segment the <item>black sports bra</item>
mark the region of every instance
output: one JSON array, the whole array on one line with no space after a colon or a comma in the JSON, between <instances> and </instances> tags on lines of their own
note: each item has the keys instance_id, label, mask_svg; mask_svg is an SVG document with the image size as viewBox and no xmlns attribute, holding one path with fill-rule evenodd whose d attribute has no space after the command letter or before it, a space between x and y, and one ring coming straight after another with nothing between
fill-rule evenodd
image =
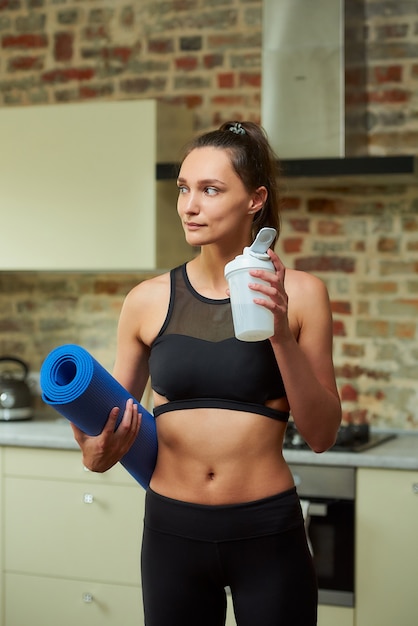
<instances>
[{"instance_id":1,"label":"black sports bra","mask_svg":"<svg viewBox=\"0 0 418 626\"><path fill-rule=\"evenodd\" d=\"M236 339L234 335L230 299L214 300L204 297L194 290L187 276L185 264L170 271L171 292L168 312L162 328L151 346L149 364L152 388L169 401L153 409L155 416L174 410L193 408L221 408L256 413L281 421L287 421L290 413L276 410L265 405L266 401L285 397L285 389L270 341L246 342Z\"/></svg>"}]
</instances>

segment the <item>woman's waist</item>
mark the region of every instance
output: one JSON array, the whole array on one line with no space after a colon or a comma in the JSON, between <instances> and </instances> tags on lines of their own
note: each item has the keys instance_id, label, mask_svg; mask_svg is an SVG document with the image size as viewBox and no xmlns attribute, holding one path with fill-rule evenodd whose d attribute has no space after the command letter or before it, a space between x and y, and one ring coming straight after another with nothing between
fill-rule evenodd
<instances>
[{"instance_id":1,"label":"woman's waist","mask_svg":"<svg viewBox=\"0 0 418 626\"><path fill-rule=\"evenodd\" d=\"M201 449L200 453L185 451L179 453L171 449L166 449L163 443L159 448L157 463L150 484L155 491L168 497L190 502L212 505L243 502L264 498L291 488L294 484L292 475L279 449L275 451L271 450L264 454L260 454L244 450L231 449L231 453L225 453L225 446L221 452L212 453Z\"/></svg>"},{"instance_id":2,"label":"woman's waist","mask_svg":"<svg viewBox=\"0 0 418 626\"><path fill-rule=\"evenodd\" d=\"M151 486L146 493L145 527L151 530L198 540L211 541L235 540L241 538L246 538L278 533L303 525L303 518L298 497L294 487L263 497L228 503L197 503L160 494Z\"/></svg>"}]
</instances>

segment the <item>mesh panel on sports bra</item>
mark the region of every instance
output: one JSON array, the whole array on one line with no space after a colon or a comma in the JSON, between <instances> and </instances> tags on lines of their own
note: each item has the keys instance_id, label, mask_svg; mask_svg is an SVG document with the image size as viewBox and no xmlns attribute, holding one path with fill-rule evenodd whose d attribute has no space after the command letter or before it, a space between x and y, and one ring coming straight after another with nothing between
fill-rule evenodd
<instances>
[{"instance_id":1,"label":"mesh panel on sports bra","mask_svg":"<svg viewBox=\"0 0 418 626\"><path fill-rule=\"evenodd\" d=\"M216 342L233 337L234 333L231 309L229 298L221 300L214 300L206 298L194 290L187 276L185 265L174 270L174 291L175 297L171 303L171 310L160 334L178 334L201 339L212 342Z\"/></svg>"}]
</instances>

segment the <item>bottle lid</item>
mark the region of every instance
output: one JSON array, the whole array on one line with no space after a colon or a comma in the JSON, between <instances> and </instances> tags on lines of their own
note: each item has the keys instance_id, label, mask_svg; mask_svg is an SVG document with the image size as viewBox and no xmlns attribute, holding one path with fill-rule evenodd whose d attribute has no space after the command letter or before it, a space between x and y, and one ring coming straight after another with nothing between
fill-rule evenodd
<instances>
[{"instance_id":1,"label":"bottle lid","mask_svg":"<svg viewBox=\"0 0 418 626\"><path fill-rule=\"evenodd\" d=\"M250 255L260 259L268 259L267 251L276 236L277 232L274 228L264 227L258 233L253 243L249 247L245 247L243 251L243 255Z\"/></svg>"}]
</instances>

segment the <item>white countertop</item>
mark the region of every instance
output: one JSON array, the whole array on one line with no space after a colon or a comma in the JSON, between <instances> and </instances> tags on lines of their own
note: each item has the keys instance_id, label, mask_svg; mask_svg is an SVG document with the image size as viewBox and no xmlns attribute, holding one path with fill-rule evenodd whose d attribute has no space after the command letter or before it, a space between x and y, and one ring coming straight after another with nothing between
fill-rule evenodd
<instances>
[{"instance_id":1,"label":"white countertop","mask_svg":"<svg viewBox=\"0 0 418 626\"><path fill-rule=\"evenodd\" d=\"M321 454L317 454L311 451L284 450L284 456L288 463L294 463L337 466L390 469L418 470L418 435L405 432L386 442L384 442L368 450L360 452L336 452L328 451Z\"/></svg>"},{"instance_id":2,"label":"white countertop","mask_svg":"<svg viewBox=\"0 0 418 626\"><path fill-rule=\"evenodd\" d=\"M69 421L57 414L57 417L37 417L33 420L15 421L0 421L0 446L11 446L41 448L64 449L70 449L79 450L78 446L73 437L73 433Z\"/></svg>"},{"instance_id":3,"label":"white countertop","mask_svg":"<svg viewBox=\"0 0 418 626\"><path fill-rule=\"evenodd\" d=\"M418 470L418 434L405 432L397 435L395 438L363 452L335 452L329 451L318 455L312 451L284 450L284 456L288 463L292 463L339 466ZM10 446L74 450L78 450L69 422L57 414L57 416L38 416L33 420L9 422L0 422L0 446Z\"/></svg>"}]
</instances>

